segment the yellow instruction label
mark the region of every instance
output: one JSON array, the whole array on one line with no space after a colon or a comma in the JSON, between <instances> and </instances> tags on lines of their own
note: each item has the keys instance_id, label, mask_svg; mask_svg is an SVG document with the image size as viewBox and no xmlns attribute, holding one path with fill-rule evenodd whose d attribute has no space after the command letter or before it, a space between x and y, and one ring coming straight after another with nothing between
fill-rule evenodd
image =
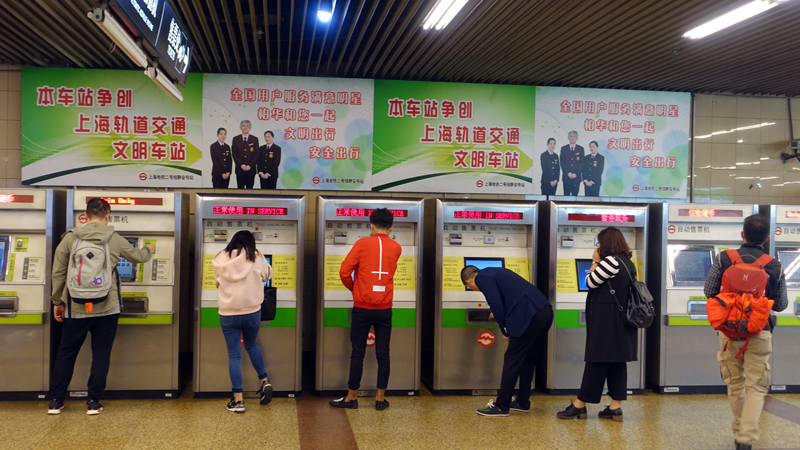
<instances>
[{"instance_id":1,"label":"yellow instruction label","mask_svg":"<svg viewBox=\"0 0 800 450\"><path fill-rule=\"evenodd\" d=\"M465 265L463 257L443 257L443 277L442 281L443 291L461 291L465 290L465 287L461 280L460 274Z\"/></svg>"},{"instance_id":2,"label":"yellow instruction label","mask_svg":"<svg viewBox=\"0 0 800 450\"><path fill-rule=\"evenodd\" d=\"M643 281L643 273L644 275L643 266L643 262L644 261L636 259L638 260L632 260L636 268L637 273L636 276L639 282Z\"/></svg>"},{"instance_id":3,"label":"yellow instruction label","mask_svg":"<svg viewBox=\"0 0 800 450\"><path fill-rule=\"evenodd\" d=\"M325 290L347 290L347 288L343 285L339 275L341 265L346 256L344 255L326 255L324 262L324 282Z\"/></svg>"},{"instance_id":4,"label":"yellow instruction label","mask_svg":"<svg viewBox=\"0 0 800 450\"><path fill-rule=\"evenodd\" d=\"M557 259L556 278L557 292L579 292L577 275L576 264L574 259Z\"/></svg>"},{"instance_id":5,"label":"yellow instruction label","mask_svg":"<svg viewBox=\"0 0 800 450\"><path fill-rule=\"evenodd\" d=\"M212 261L217 254L204 254L202 262L202 290L216 290L216 276L215 271L212 264Z\"/></svg>"},{"instance_id":6,"label":"yellow instruction label","mask_svg":"<svg viewBox=\"0 0 800 450\"><path fill-rule=\"evenodd\" d=\"M416 258L413 256L401 256L398 261L397 265L397 269L394 276L394 281L393 290L410 290L412 291L416 289Z\"/></svg>"},{"instance_id":7,"label":"yellow instruction label","mask_svg":"<svg viewBox=\"0 0 800 450\"><path fill-rule=\"evenodd\" d=\"M297 255L273 255L273 262L272 266L274 273L273 272L272 286L278 289L293 290L297 289Z\"/></svg>"},{"instance_id":8,"label":"yellow instruction label","mask_svg":"<svg viewBox=\"0 0 800 450\"><path fill-rule=\"evenodd\" d=\"M531 280L531 271L530 258L505 258L505 267L519 275L527 281L530 282Z\"/></svg>"}]
</instances>

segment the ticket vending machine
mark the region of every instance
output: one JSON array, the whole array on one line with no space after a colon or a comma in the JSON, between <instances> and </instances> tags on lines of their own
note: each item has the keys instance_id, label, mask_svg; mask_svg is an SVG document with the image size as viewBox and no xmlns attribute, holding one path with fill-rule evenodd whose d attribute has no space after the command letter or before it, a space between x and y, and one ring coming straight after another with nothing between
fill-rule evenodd
<instances>
[{"instance_id":1,"label":"ticket vending machine","mask_svg":"<svg viewBox=\"0 0 800 450\"><path fill-rule=\"evenodd\" d=\"M494 395L500 386L504 354L507 346L496 322L489 322L490 309L482 293L468 290L461 281L460 274L465 265L473 265L480 269L491 267L503 267L513 271L529 281L533 281L537 214L536 202L498 201L451 199L437 199L428 201L435 204L435 233L429 233L428 239L436 238L431 244L435 249L426 254L435 275L433 279L426 281L424 322L425 358L423 379L434 394Z\"/></svg>"},{"instance_id":2,"label":"ticket vending machine","mask_svg":"<svg viewBox=\"0 0 800 450\"><path fill-rule=\"evenodd\" d=\"M652 326L647 329L647 346L646 387L658 393L720 393L728 391L721 379L716 356L719 349L716 333L707 320L704 286L707 274L717 254L729 248L738 249L742 242L742 225L745 218L758 212L758 206L748 205L658 203L650 205L649 265L648 284L654 297L657 317Z\"/></svg>"},{"instance_id":3,"label":"ticket vending machine","mask_svg":"<svg viewBox=\"0 0 800 450\"><path fill-rule=\"evenodd\" d=\"M771 365L772 369L771 391L776 393L789 392L795 393L800 392L800 348L797 344L800 340L800 206L772 206L761 206L760 212L769 214L771 225L770 254L781 261L787 285L789 304L785 311L776 314L777 325L772 342L773 348Z\"/></svg>"},{"instance_id":4,"label":"ticket vending machine","mask_svg":"<svg viewBox=\"0 0 800 450\"><path fill-rule=\"evenodd\" d=\"M220 323L217 300L216 277L212 262L213 258L224 249L237 232L245 230L253 233L258 251L264 256L273 268L273 278L266 283L277 289L277 308L275 320L262 323L257 340L275 396L296 397L301 391L303 268L305 218L305 196L285 196L198 194L196 199L195 318L194 390L197 397L230 396L231 384L228 368L228 354ZM243 388L247 396L255 393L261 385L247 354L242 351Z\"/></svg>"},{"instance_id":5,"label":"ticket vending machine","mask_svg":"<svg viewBox=\"0 0 800 450\"><path fill-rule=\"evenodd\" d=\"M586 334L585 329L585 305L588 288L585 283L585 277L590 270L598 233L605 228L614 226L620 230L633 254L632 260L636 266L638 279L646 282L647 240L647 206L638 204L583 204L552 202L539 203L540 226L539 235L539 248L550 250L538 252L538 277L540 285L544 287L555 309L555 324L549 331L546 380L537 375L537 386L546 386L543 390L557 395L576 393L580 387L583 372ZM628 363L628 394L640 394L644 386L644 331L639 330L638 361Z\"/></svg>"},{"instance_id":6,"label":"ticket vending machine","mask_svg":"<svg viewBox=\"0 0 800 450\"><path fill-rule=\"evenodd\" d=\"M339 274L341 263L357 240L371 235L369 217L375 208L388 208L394 216L393 232L389 237L401 245L402 251L394 278L394 286L391 345L391 372L387 393L393 395L418 395L420 379L420 305L422 266L418 258L422 252L423 203L422 199L329 197L319 196L318 201L318 255L319 261L318 294L317 367L315 389L321 395L336 395L347 390L351 349L350 328L353 304L352 293L342 284ZM377 367L375 352L374 332L370 331L364 363L364 369L359 396L375 396Z\"/></svg>"},{"instance_id":7,"label":"ticket vending machine","mask_svg":"<svg viewBox=\"0 0 800 450\"><path fill-rule=\"evenodd\" d=\"M50 273L53 252L64 230L66 191L31 189L0 189L0 400L34 400L44 398L49 389L52 306L50 301L51 281Z\"/></svg>"},{"instance_id":8,"label":"ticket vending machine","mask_svg":"<svg viewBox=\"0 0 800 450\"><path fill-rule=\"evenodd\" d=\"M179 364L181 348L187 349L188 327L180 325L189 312L188 287L188 247L183 240L187 235L189 208L186 194L168 192L83 190L69 190L67 198L67 229L87 224L86 205L92 198L103 198L111 205L109 224L133 246L142 248L146 243L152 243L156 250L149 263L134 264L121 257L117 265L121 286L122 310L112 352L106 391L107 398L177 398L185 380L185 364ZM91 341L88 337L79 353L72 382L69 387L70 397L85 397L91 362Z\"/></svg>"}]
</instances>

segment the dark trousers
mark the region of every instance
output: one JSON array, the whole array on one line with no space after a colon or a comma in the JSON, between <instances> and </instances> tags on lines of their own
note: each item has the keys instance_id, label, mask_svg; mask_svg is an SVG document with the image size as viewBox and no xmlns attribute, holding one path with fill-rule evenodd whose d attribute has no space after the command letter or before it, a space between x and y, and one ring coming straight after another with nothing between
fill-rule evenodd
<instances>
[{"instance_id":1,"label":"dark trousers","mask_svg":"<svg viewBox=\"0 0 800 450\"><path fill-rule=\"evenodd\" d=\"M627 362L586 362L582 381L578 397L583 402L595 404L600 402L604 385L607 380L608 388L608 394L612 399L621 401L627 398Z\"/></svg>"},{"instance_id":2,"label":"dark trousers","mask_svg":"<svg viewBox=\"0 0 800 450\"><path fill-rule=\"evenodd\" d=\"M589 196L598 197L600 192L600 187L602 186L598 183L593 184L595 185L589 186L584 185L585 196Z\"/></svg>"},{"instance_id":3,"label":"dark trousers","mask_svg":"<svg viewBox=\"0 0 800 450\"><path fill-rule=\"evenodd\" d=\"M230 177L228 179L224 179L221 175L212 175L212 180L213 188L221 189L222 188L227 188L229 187Z\"/></svg>"},{"instance_id":4,"label":"dark trousers","mask_svg":"<svg viewBox=\"0 0 800 450\"><path fill-rule=\"evenodd\" d=\"M236 171L237 179L237 187L240 189L248 188L246 189L252 189L254 185L255 175L256 175L255 168L251 170L246 172L239 170Z\"/></svg>"},{"instance_id":5,"label":"dark trousers","mask_svg":"<svg viewBox=\"0 0 800 450\"><path fill-rule=\"evenodd\" d=\"M259 175L261 189L276 189L278 177L276 176L271 176L267 179L261 178Z\"/></svg>"},{"instance_id":6,"label":"dark trousers","mask_svg":"<svg viewBox=\"0 0 800 450\"><path fill-rule=\"evenodd\" d=\"M508 411L514 389L519 378L519 389L517 395L517 400L521 406L526 407L530 405L530 400L535 364L540 354L545 349L547 333L552 324L554 315L551 306L547 305L534 316L527 330L518 338L511 338L505 354L500 389L495 403L502 411Z\"/></svg>"},{"instance_id":7,"label":"dark trousers","mask_svg":"<svg viewBox=\"0 0 800 450\"><path fill-rule=\"evenodd\" d=\"M377 389L387 389L390 370L390 344L392 325L392 309L373 310L355 307L353 309L350 336L352 347L348 388L352 390L359 390L363 369L363 365L370 328L374 327L376 345L376 355L378 367Z\"/></svg>"},{"instance_id":8,"label":"dark trousers","mask_svg":"<svg viewBox=\"0 0 800 450\"><path fill-rule=\"evenodd\" d=\"M580 188L581 182L581 178L577 176L574 180L565 175L563 181L564 191L564 195L571 196L575 196L579 195Z\"/></svg>"},{"instance_id":9,"label":"dark trousers","mask_svg":"<svg viewBox=\"0 0 800 450\"><path fill-rule=\"evenodd\" d=\"M87 333L91 333L92 364L88 384L88 400L102 400L110 364L110 358L119 318L119 314L113 315L80 319L68 319L64 321L61 341L57 352L51 386L50 397L63 402L66 398L68 387L72 379L75 363L79 352L86 338Z\"/></svg>"},{"instance_id":10,"label":"dark trousers","mask_svg":"<svg viewBox=\"0 0 800 450\"><path fill-rule=\"evenodd\" d=\"M542 184L541 182L541 187L542 195L555 195L556 193L557 188L558 184L555 185L557 186L551 186L549 182L543 182Z\"/></svg>"}]
</instances>

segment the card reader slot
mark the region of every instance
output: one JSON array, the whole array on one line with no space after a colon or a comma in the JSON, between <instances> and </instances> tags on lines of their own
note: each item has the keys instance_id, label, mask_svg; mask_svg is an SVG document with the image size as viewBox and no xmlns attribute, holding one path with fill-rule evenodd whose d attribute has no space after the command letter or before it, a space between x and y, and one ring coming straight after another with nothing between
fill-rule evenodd
<instances>
[{"instance_id":1,"label":"card reader slot","mask_svg":"<svg viewBox=\"0 0 800 450\"><path fill-rule=\"evenodd\" d=\"M0 315L6 316L11 315L15 315L19 310L19 296L5 296L0 298Z\"/></svg>"},{"instance_id":2,"label":"card reader slot","mask_svg":"<svg viewBox=\"0 0 800 450\"><path fill-rule=\"evenodd\" d=\"M489 309L466 309L466 324L471 325L482 325L495 324L495 322L489 320L489 316L491 312Z\"/></svg>"},{"instance_id":3,"label":"card reader slot","mask_svg":"<svg viewBox=\"0 0 800 450\"><path fill-rule=\"evenodd\" d=\"M149 308L149 297L123 297L122 301L123 305L122 311L120 317L135 318L140 318L147 317Z\"/></svg>"}]
</instances>

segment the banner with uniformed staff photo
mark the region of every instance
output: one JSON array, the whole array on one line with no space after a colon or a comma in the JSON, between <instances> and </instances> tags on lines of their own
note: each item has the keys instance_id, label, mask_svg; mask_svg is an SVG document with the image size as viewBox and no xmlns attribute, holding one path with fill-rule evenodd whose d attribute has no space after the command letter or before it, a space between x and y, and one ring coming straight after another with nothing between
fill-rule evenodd
<instances>
[{"instance_id":1,"label":"banner with uniformed staff photo","mask_svg":"<svg viewBox=\"0 0 800 450\"><path fill-rule=\"evenodd\" d=\"M214 74L203 74L203 187L238 189L284 189L369 190L371 186L373 118L373 80Z\"/></svg>"},{"instance_id":2,"label":"banner with uniformed staff photo","mask_svg":"<svg viewBox=\"0 0 800 450\"><path fill-rule=\"evenodd\" d=\"M536 105L534 159L534 195L557 195L599 197L687 198L687 180L689 165L690 102L691 94L687 93L571 88L536 87Z\"/></svg>"}]
</instances>

